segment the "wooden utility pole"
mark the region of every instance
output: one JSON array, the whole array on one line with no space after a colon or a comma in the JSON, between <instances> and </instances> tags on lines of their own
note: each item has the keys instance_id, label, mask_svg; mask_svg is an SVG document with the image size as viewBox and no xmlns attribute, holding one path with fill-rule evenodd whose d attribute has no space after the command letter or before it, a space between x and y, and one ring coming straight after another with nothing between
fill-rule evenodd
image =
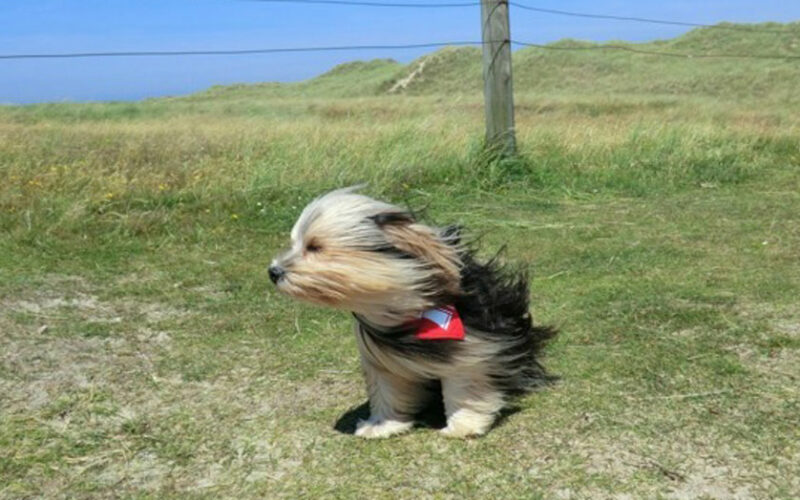
<instances>
[{"instance_id":1,"label":"wooden utility pole","mask_svg":"<svg viewBox=\"0 0 800 500\"><path fill-rule=\"evenodd\" d=\"M507 0L481 0L482 35L483 49L483 67L487 146L496 149L504 155L513 155L516 151L514 127L511 50L508 5Z\"/></svg>"}]
</instances>

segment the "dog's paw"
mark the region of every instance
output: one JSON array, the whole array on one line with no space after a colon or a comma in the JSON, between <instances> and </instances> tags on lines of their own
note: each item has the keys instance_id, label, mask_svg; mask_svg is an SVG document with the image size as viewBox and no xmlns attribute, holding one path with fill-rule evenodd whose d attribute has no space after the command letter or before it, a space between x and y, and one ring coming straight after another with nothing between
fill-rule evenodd
<instances>
[{"instance_id":1,"label":"dog's paw","mask_svg":"<svg viewBox=\"0 0 800 500\"><path fill-rule=\"evenodd\" d=\"M356 427L355 435L364 438L384 438L403 433L409 430L413 426L413 422L408 422L384 419L375 419L371 418L367 420L359 420Z\"/></svg>"},{"instance_id":2,"label":"dog's paw","mask_svg":"<svg viewBox=\"0 0 800 500\"><path fill-rule=\"evenodd\" d=\"M440 431L443 436L454 438L464 438L478 436L485 434L491 426L494 420L494 416L479 413L467 410L460 410L448 418L447 426Z\"/></svg>"},{"instance_id":3,"label":"dog's paw","mask_svg":"<svg viewBox=\"0 0 800 500\"><path fill-rule=\"evenodd\" d=\"M439 431L443 436L450 438L464 438L475 437L480 436L486 433L486 429L470 428L462 426L451 426L447 426Z\"/></svg>"}]
</instances>

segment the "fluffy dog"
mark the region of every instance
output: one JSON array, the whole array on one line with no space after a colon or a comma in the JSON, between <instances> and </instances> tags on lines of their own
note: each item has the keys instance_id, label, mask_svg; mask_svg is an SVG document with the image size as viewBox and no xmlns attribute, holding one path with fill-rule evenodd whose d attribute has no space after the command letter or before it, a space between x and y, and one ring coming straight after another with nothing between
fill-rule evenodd
<instances>
[{"instance_id":1,"label":"fluffy dog","mask_svg":"<svg viewBox=\"0 0 800 500\"><path fill-rule=\"evenodd\" d=\"M408 210L358 194L355 187L330 192L312 201L303 211L291 232L291 248L271 263L268 276L281 292L305 301L350 311L355 316L355 331L369 396L370 418L357 424L356 435L368 438L388 437L411 429L415 416L434 397L442 397L448 425L441 431L446 436L461 437L485 434L511 396L524 393L549 379L536 357L545 342L556 334L553 328L533 326L529 310L529 296L526 275L507 271L494 258L485 263L476 260L471 249L461 243L457 227L439 229L420 223Z\"/></svg>"}]
</instances>

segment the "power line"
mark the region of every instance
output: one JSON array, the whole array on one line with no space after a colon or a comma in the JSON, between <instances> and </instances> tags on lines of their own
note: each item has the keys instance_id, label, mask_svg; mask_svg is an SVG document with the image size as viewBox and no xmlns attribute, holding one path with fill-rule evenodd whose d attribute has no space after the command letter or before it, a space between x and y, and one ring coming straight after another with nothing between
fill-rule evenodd
<instances>
[{"instance_id":1,"label":"power line","mask_svg":"<svg viewBox=\"0 0 800 500\"><path fill-rule=\"evenodd\" d=\"M628 16L600 14L535 7L512 0L506 0L509 5L525 10L549 14L576 17L600 19L679 26L753 32L776 33L786 34L792 32L788 30L751 27L745 26L716 24L710 24ZM289 3L358 6L394 8L455 8L480 6L480 1L423 3L411 2L386 2L366 0L244 0L247 1L265 3Z\"/></svg>"},{"instance_id":2,"label":"power line","mask_svg":"<svg viewBox=\"0 0 800 500\"><path fill-rule=\"evenodd\" d=\"M479 1L443 3L423 3L401 2L378 2L363 0L245 0L245 1L265 3L289 3L312 4L342 5L355 6L381 7L400 8L449 8L470 7L481 6Z\"/></svg>"},{"instance_id":3,"label":"power line","mask_svg":"<svg viewBox=\"0 0 800 500\"><path fill-rule=\"evenodd\" d=\"M521 9L543 13L574 17L602 19L657 24L718 29L753 32L780 33L785 34L793 32L787 30L779 29L760 28L744 26L717 24L708 24L678 21L648 18L625 16L609 15L541 8L529 6L512 0L507 0L510 5ZM294 0L279 0L282 1L296 1ZM279 1L277 0L267 0L270 1Z\"/></svg>"},{"instance_id":4,"label":"power line","mask_svg":"<svg viewBox=\"0 0 800 500\"><path fill-rule=\"evenodd\" d=\"M469 41L452 41L450 42L438 42L395 45L364 45L342 46L297 47L287 48L268 48L229 50L193 50L171 51L138 51L104 52L56 53L46 54L40 53L18 54L0 54L0 60L19 59L54 59L112 57L151 57L174 56L195 56L238 55L279 53L337 51L362 50L380 50L430 48L449 46L481 45L481 42Z\"/></svg>"},{"instance_id":5,"label":"power line","mask_svg":"<svg viewBox=\"0 0 800 500\"><path fill-rule=\"evenodd\" d=\"M141 57L238 55L280 53L364 50L382 50L428 48L451 46L482 45L482 42L468 41L453 41L412 44L304 47L213 50L153 51L88 52L70 53L56 53L0 54L0 60L89 58L106 57ZM617 50L650 55L687 58L729 58L752 59L800 59L800 56L792 55L754 54L689 54L654 51L621 45L562 46L546 45L517 41L511 41L516 45L552 50ZM595 14L531 7L512 0L506 0L508 4L526 10L559 15L674 25L743 31L781 33L791 33L791 31L750 28L739 26L715 25L634 17ZM380 2L368 0L245 0L266 3L288 3L344 5L378 7L423 8L443 8L480 6L480 1L433 3L390 2Z\"/></svg>"},{"instance_id":6,"label":"power line","mask_svg":"<svg viewBox=\"0 0 800 500\"><path fill-rule=\"evenodd\" d=\"M57 59L80 58L189 56L247 55L281 53L314 52L364 50L394 50L443 47L448 46L481 46L484 42L476 41L448 41L411 44L330 46L269 48L220 50L145 51L95 52L57 53L0 54L0 60L27 59ZM758 54L698 54L657 51L616 44L572 46L539 44L514 40L509 41L514 45L557 51L577 51L610 50L623 51L646 55L681 58L724 58L747 59L796 60L800 59L800 55Z\"/></svg>"},{"instance_id":7,"label":"power line","mask_svg":"<svg viewBox=\"0 0 800 500\"><path fill-rule=\"evenodd\" d=\"M757 54L702 54L680 53L657 51L636 48L624 45L613 44L578 46L545 45L512 40L510 44L515 45L551 50L576 51L606 50L617 51L623 51L646 55L650 55L679 58L691 59L695 58L714 59L741 59L796 60L800 59L800 55Z\"/></svg>"}]
</instances>

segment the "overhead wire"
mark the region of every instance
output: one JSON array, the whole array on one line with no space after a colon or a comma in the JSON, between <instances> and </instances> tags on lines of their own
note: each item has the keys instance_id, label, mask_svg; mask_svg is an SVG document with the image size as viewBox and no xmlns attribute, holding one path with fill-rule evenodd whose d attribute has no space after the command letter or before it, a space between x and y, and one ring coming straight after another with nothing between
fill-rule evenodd
<instances>
[{"instance_id":1,"label":"overhead wire","mask_svg":"<svg viewBox=\"0 0 800 500\"><path fill-rule=\"evenodd\" d=\"M525 10L549 14L565 16L634 22L702 28L754 32L775 33L787 34L793 32L783 29L778 29L764 28L739 25L721 24L709 24L690 22L628 16L626 16L588 13L536 7L521 3L514 0L507 0L509 5ZM301 1L299 0L262 0L265 1Z\"/></svg>"},{"instance_id":2,"label":"overhead wire","mask_svg":"<svg viewBox=\"0 0 800 500\"><path fill-rule=\"evenodd\" d=\"M591 13L585 12L546 8L533 6L514 0L504 0L507 4L524 10L554 15L622 21L703 28L753 32L776 33L786 34L792 32L788 30L726 24L712 24L641 17ZM286 3L309 4L398 8L451 8L476 7L481 5L481 1L447 2L414 2L392 1L387 2L368 0L242 0L244 1L260 3Z\"/></svg>"},{"instance_id":3,"label":"overhead wire","mask_svg":"<svg viewBox=\"0 0 800 500\"><path fill-rule=\"evenodd\" d=\"M73 52L69 53L38 53L0 54L0 60L27 59L61 59L84 58L133 57L205 56L248 55L283 53L370 50L397 50L454 46L477 46L496 43L498 41L444 41L407 44L390 44L290 47L208 50L148 51ZM638 54L679 58L710 58L790 60L800 59L800 55L786 54L754 54L732 53L711 54L705 53L684 53L644 49L627 45L613 44L573 45L541 44L515 40L499 40L514 45L554 51L595 51L599 50L624 51Z\"/></svg>"},{"instance_id":4,"label":"overhead wire","mask_svg":"<svg viewBox=\"0 0 800 500\"><path fill-rule=\"evenodd\" d=\"M101 51L81 52L0 54L0 60L53 59L127 57L209 56L236 55L249 55L279 53L363 50L394 50L456 46L480 45L493 42L463 41L447 41L404 44L382 44L267 48L237 49L122 51ZM723 54L679 53L638 48L627 45L615 44L575 45L547 45L515 40L506 41L513 45L563 51L612 50L648 55L684 58L792 59L800 59L800 55L784 54ZM652 23L716 29L724 29L755 32L792 33L793 31L720 24L715 25L647 18L587 13L535 7L512 0L501 0L511 6L530 11L568 16ZM410 2L396 1L388 2L368 0L242 0L251 2L270 3L322 4L378 7L413 8L448 8L471 7L482 5L480 1L444 2Z\"/></svg>"},{"instance_id":5,"label":"overhead wire","mask_svg":"<svg viewBox=\"0 0 800 500\"><path fill-rule=\"evenodd\" d=\"M353 50L382 50L428 48L448 46L482 45L482 42L469 41L450 41L446 42L438 42L407 44L387 44L365 45L332 46L293 47L241 49L205 50L152 51L87 52L53 53L0 54L0 59L51 59L121 57L150 57L173 56L206 56L229 55L241 55L304 52L342 51Z\"/></svg>"}]
</instances>

